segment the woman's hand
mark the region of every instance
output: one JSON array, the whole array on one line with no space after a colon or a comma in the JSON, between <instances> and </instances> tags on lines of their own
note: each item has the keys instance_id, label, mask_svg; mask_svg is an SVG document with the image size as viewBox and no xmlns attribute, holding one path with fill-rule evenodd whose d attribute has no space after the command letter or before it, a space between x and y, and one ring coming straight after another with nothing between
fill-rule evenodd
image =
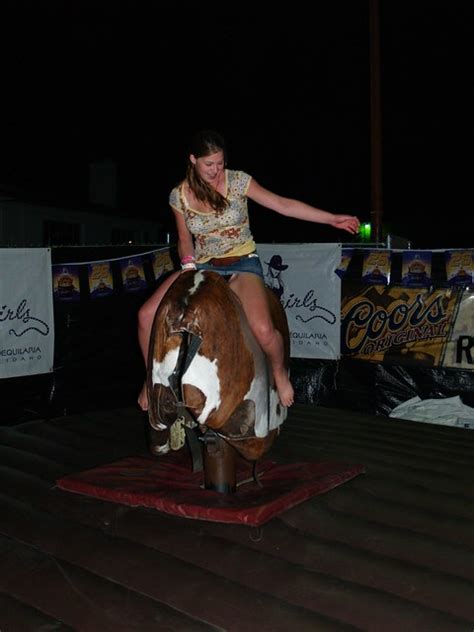
<instances>
[{"instance_id":1,"label":"woman's hand","mask_svg":"<svg viewBox=\"0 0 474 632\"><path fill-rule=\"evenodd\" d=\"M358 234L360 227L360 223L359 219L355 216L346 215L342 214L335 214L332 224L335 228L346 231L352 234Z\"/></svg>"}]
</instances>

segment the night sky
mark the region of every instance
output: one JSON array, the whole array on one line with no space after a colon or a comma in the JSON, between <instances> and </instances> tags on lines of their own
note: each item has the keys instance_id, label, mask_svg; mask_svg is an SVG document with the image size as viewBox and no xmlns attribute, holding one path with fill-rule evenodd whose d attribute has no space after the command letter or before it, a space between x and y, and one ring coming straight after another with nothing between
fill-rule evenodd
<instances>
[{"instance_id":1,"label":"night sky","mask_svg":"<svg viewBox=\"0 0 474 632\"><path fill-rule=\"evenodd\" d=\"M215 127L228 139L229 167L245 170L274 192L300 199L329 210L358 214L361 220L370 220L369 1L357 0L289 4L255 16L247 4L197 3L58 2L16 0L2 3L2 147L0 184L19 188L40 199L87 201L88 162L109 157L119 164L121 213L153 218L172 226L167 204L168 191L183 177L186 143L193 130ZM468 167L470 163L472 10L467 2L450 2L444 8L429 2L382 2L381 26L384 220L392 233L409 238L415 248L473 247L468 221ZM251 219L257 241L337 241L346 237L330 228L293 221L252 205Z\"/></svg>"}]
</instances>

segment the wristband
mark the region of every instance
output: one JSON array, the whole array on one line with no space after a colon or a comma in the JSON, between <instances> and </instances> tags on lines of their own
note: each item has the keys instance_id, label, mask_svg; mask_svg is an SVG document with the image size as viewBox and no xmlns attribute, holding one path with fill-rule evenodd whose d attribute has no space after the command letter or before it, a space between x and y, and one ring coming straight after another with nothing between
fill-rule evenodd
<instances>
[{"instance_id":1,"label":"wristband","mask_svg":"<svg viewBox=\"0 0 474 632\"><path fill-rule=\"evenodd\" d=\"M186 255L188 256L184 256L181 260L181 264L194 263L195 261L195 260L194 256L190 255Z\"/></svg>"},{"instance_id":2,"label":"wristband","mask_svg":"<svg viewBox=\"0 0 474 632\"><path fill-rule=\"evenodd\" d=\"M181 265L181 269L184 270L196 270L197 268L196 264L192 261L188 262L190 263L182 263Z\"/></svg>"}]
</instances>

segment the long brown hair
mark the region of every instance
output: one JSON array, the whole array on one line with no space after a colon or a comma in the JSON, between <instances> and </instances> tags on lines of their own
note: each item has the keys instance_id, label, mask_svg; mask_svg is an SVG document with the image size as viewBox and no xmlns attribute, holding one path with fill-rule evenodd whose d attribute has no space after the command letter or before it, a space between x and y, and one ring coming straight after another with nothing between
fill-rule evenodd
<instances>
[{"instance_id":1,"label":"long brown hair","mask_svg":"<svg viewBox=\"0 0 474 632\"><path fill-rule=\"evenodd\" d=\"M203 203L208 205L218 213L222 213L227 207L229 203L226 198L212 187L200 177L193 163L188 159L186 178L188 185L196 198ZM208 156L223 151L225 161L226 157L225 143L223 137L217 132L210 130L205 130L198 132L193 138L188 152L198 158Z\"/></svg>"}]
</instances>

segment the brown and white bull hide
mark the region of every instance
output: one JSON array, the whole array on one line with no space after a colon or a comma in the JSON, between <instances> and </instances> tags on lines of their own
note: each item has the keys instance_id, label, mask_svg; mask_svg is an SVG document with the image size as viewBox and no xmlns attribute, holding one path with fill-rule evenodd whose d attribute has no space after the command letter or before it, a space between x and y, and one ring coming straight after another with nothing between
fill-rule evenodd
<instances>
[{"instance_id":1,"label":"brown and white bull hide","mask_svg":"<svg viewBox=\"0 0 474 632\"><path fill-rule=\"evenodd\" d=\"M190 271L180 275L165 295L156 314L151 337L148 368L149 419L156 436L163 434L157 452L167 452L169 448L169 428L177 418L177 399L169 381L181 361L186 363L186 352L182 348L189 335L200 337L201 343L190 363L180 375L180 398L203 433L210 428L236 448L241 455L250 460L256 460L269 449L287 413L287 409L281 406L267 359L251 331L239 300L222 277L211 271ZM285 313L276 296L268 289L268 298L274 323L284 337L287 362L289 353L289 337Z\"/></svg>"}]
</instances>

